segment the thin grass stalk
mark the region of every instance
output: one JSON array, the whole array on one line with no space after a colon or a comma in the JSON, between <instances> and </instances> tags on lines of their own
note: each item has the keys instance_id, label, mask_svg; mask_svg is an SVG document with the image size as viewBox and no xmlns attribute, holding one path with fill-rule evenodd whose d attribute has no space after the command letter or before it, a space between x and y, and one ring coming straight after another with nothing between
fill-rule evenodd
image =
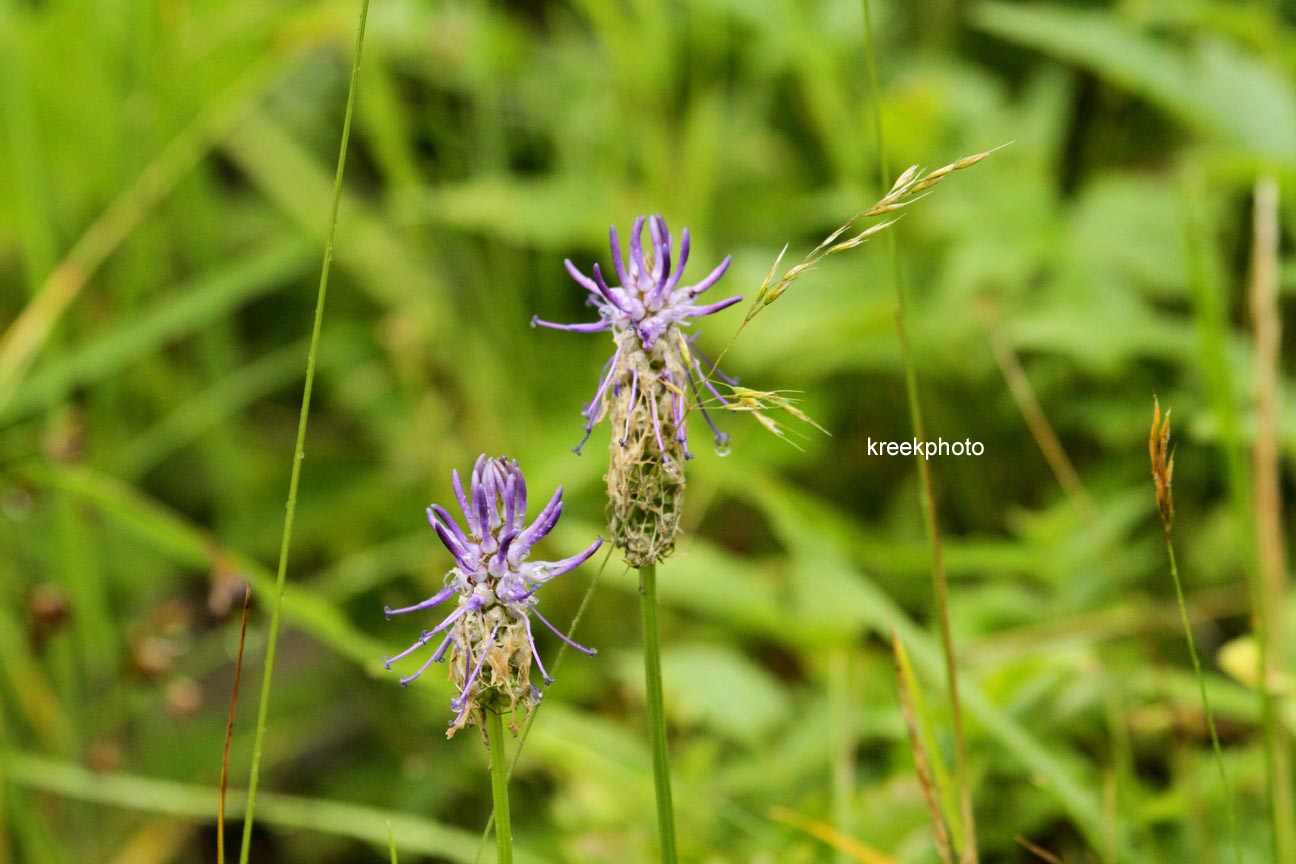
<instances>
[{"instance_id":1,"label":"thin grass stalk","mask_svg":"<svg viewBox=\"0 0 1296 864\"><path fill-rule=\"evenodd\" d=\"M508 787L509 781L509 766L505 751L505 739L501 712L492 708L485 711L487 722L486 733L490 751L490 767L498 864L512 864L513 856L511 818Z\"/></svg>"},{"instance_id":2,"label":"thin grass stalk","mask_svg":"<svg viewBox=\"0 0 1296 864\"><path fill-rule=\"evenodd\" d=\"M387 832L390 864L398 864L398 858L393 829L391 821L387 820Z\"/></svg>"},{"instance_id":3,"label":"thin grass stalk","mask_svg":"<svg viewBox=\"0 0 1296 864\"><path fill-rule=\"evenodd\" d=\"M915 704L915 696L918 685L902 642L894 629L892 635L893 657L899 690L899 700L920 787L932 824L936 848L943 864L954 864L954 851L940 802L940 793L931 771L931 763L923 739Z\"/></svg>"},{"instance_id":4,"label":"thin grass stalk","mask_svg":"<svg viewBox=\"0 0 1296 864\"><path fill-rule=\"evenodd\" d=\"M1218 241L1205 199L1205 181L1200 171L1191 168L1183 174L1184 226L1199 350L1224 457L1227 483L1231 505L1241 523L1239 532L1242 537L1259 536L1251 482L1247 469L1232 371L1226 346L1230 322L1224 295L1222 266L1206 252L1215 248ZM1253 546L1245 544L1240 549L1251 614L1251 624L1257 651L1254 671L1259 698L1266 787L1274 823L1274 843L1276 852L1281 834L1292 829L1284 826L1278 803L1285 794L1278 784L1277 743L1282 734L1275 699L1268 682L1270 613L1266 607L1265 590Z\"/></svg>"},{"instance_id":5,"label":"thin grass stalk","mask_svg":"<svg viewBox=\"0 0 1296 864\"><path fill-rule=\"evenodd\" d=\"M656 564L649 564L639 568L648 719L662 864L677 864L677 852L662 679L659 610L656 580Z\"/></svg>"},{"instance_id":6,"label":"thin grass stalk","mask_svg":"<svg viewBox=\"0 0 1296 864\"><path fill-rule=\"evenodd\" d=\"M1159 516L1163 527L1163 533L1183 631L1197 680L1221 783L1226 799L1229 823L1237 864L1242 864L1241 844L1236 821L1235 804L1226 772L1213 714L1206 687L1204 675L1196 646L1172 543L1172 525L1174 517L1173 488L1174 452L1170 445L1171 427L1169 410L1162 414L1158 401L1154 397L1154 411L1149 443L1149 450Z\"/></svg>"},{"instance_id":7,"label":"thin grass stalk","mask_svg":"<svg viewBox=\"0 0 1296 864\"><path fill-rule=\"evenodd\" d=\"M1282 675L1282 658L1286 658L1286 628L1284 624L1287 597L1286 558L1281 490L1279 445L1281 320L1278 299L1279 241L1279 193L1276 181L1267 177L1258 180L1254 190L1251 308L1256 348L1257 431L1253 454L1254 504L1258 561L1265 609L1270 610L1266 632L1268 638L1258 686L1268 693ZM1291 740L1284 724L1273 723L1271 750L1272 796L1271 800L1276 860L1283 862L1296 861L1296 818L1292 796ZM1275 695L1273 709L1278 717L1282 715L1281 698Z\"/></svg>"},{"instance_id":8,"label":"thin grass stalk","mask_svg":"<svg viewBox=\"0 0 1296 864\"><path fill-rule=\"evenodd\" d=\"M246 583L241 616L240 633L236 658L233 683L222 756L219 789L217 840L218 864L225 864L225 829L229 758L237 710L238 697L240 689L252 593L251 583Z\"/></svg>"},{"instance_id":9,"label":"thin grass stalk","mask_svg":"<svg viewBox=\"0 0 1296 864\"><path fill-rule=\"evenodd\" d=\"M1000 322L994 304L988 299L981 307L983 327L997 364L1013 398L1032 436L1059 484L1089 522L1098 523L1097 511L1078 473L1041 404L1019 359Z\"/></svg>"},{"instance_id":10,"label":"thin grass stalk","mask_svg":"<svg viewBox=\"0 0 1296 864\"><path fill-rule=\"evenodd\" d=\"M915 459L920 479L920 499L927 536L932 548L934 593L944 661L954 737L954 774L959 796L962 839L960 857L961 864L976 864L979 860L967 754L966 736L958 680L958 672L949 611L949 592L930 470L927 460L916 452ZM907 302L896 231L886 232L896 298L896 325L905 373L906 390L911 423L915 437L921 443L927 441L915 366L907 332ZM878 74L870 1L862 0L864 18L866 58L872 102L879 183L884 190L889 174L880 102L882 93Z\"/></svg>"},{"instance_id":11,"label":"thin grass stalk","mask_svg":"<svg viewBox=\"0 0 1296 864\"><path fill-rule=\"evenodd\" d=\"M342 186L370 0L361 0L355 43L326 241L315 307L284 522L276 578L274 600L270 623L247 796L239 864L248 864L255 813L256 794L268 715L268 708L288 561L296 507L321 330L333 253Z\"/></svg>"},{"instance_id":12,"label":"thin grass stalk","mask_svg":"<svg viewBox=\"0 0 1296 864\"><path fill-rule=\"evenodd\" d=\"M1170 568L1186 642L1197 681L1211 741L1215 762L1227 803L1227 819L1236 863L1242 864L1243 859L1234 798L1227 775L1213 711L1209 699L1204 674L1196 647L1174 551L1170 524L1164 524L1163 531Z\"/></svg>"},{"instance_id":13,"label":"thin grass stalk","mask_svg":"<svg viewBox=\"0 0 1296 864\"><path fill-rule=\"evenodd\" d=\"M1023 837L1016 838L1019 845L1038 859L1046 864L1066 864L1065 861L1042 847Z\"/></svg>"}]
</instances>

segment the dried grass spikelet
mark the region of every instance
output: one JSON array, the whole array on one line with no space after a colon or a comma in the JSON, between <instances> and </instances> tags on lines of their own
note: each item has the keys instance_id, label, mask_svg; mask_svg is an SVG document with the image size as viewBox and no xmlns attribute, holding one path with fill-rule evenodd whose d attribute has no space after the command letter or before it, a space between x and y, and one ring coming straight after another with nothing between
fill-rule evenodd
<instances>
[{"instance_id":1,"label":"dried grass spikelet","mask_svg":"<svg viewBox=\"0 0 1296 864\"><path fill-rule=\"evenodd\" d=\"M633 330L617 335L623 345L614 374L615 390L608 406L613 437L607 478L609 531L614 545L623 551L628 564L637 568L660 561L673 551L684 501L686 448L677 397L683 393L681 384L689 379L679 338L662 338L646 351Z\"/></svg>"},{"instance_id":2,"label":"dried grass spikelet","mask_svg":"<svg viewBox=\"0 0 1296 864\"><path fill-rule=\"evenodd\" d=\"M1172 484L1174 457L1173 451L1169 447L1171 429L1169 408L1162 416L1158 401L1154 396L1154 413L1149 442L1149 449L1160 517L1167 530L1174 519Z\"/></svg>"},{"instance_id":3,"label":"dried grass spikelet","mask_svg":"<svg viewBox=\"0 0 1296 864\"><path fill-rule=\"evenodd\" d=\"M950 174L976 165L995 151L991 150L965 157L926 173L917 165L911 166L900 175L886 194L871 206L857 213L827 237L800 262L779 275L779 269L788 247L780 253L762 284L742 323L744 327L765 308L780 298L797 279L814 268L824 258L862 245L878 234L895 224L895 219L873 224L860 230L859 225L864 220L876 218L899 211L924 197L928 191Z\"/></svg>"}]
</instances>

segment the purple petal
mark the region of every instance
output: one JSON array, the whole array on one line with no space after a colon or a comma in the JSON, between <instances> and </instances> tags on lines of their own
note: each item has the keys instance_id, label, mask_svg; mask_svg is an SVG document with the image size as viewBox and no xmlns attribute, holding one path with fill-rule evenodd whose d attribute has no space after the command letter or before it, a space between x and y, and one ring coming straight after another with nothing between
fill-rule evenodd
<instances>
[{"instance_id":1,"label":"purple petal","mask_svg":"<svg viewBox=\"0 0 1296 864\"><path fill-rule=\"evenodd\" d=\"M433 504L427 510L429 521L435 528L438 522L449 532L466 553L470 544L457 522L447 510L439 505ZM453 555L455 550L451 549Z\"/></svg>"},{"instance_id":2,"label":"purple petal","mask_svg":"<svg viewBox=\"0 0 1296 864\"><path fill-rule=\"evenodd\" d=\"M480 568L469 549L460 545L454 535L438 521L433 521L433 526L440 540L455 559L457 564L465 570L472 571Z\"/></svg>"},{"instance_id":3,"label":"purple petal","mask_svg":"<svg viewBox=\"0 0 1296 864\"><path fill-rule=\"evenodd\" d=\"M483 471L483 486L486 504L487 524L493 533L502 523L499 507L503 483L499 466L501 460L491 459L487 463Z\"/></svg>"},{"instance_id":4,"label":"purple petal","mask_svg":"<svg viewBox=\"0 0 1296 864\"><path fill-rule=\"evenodd\" d=\"M665 451L658 411L657 398L656 394L645 394L650 408L650 412L655 434L655 438L661 453L665 456Z\"/></svg>"},{"instance_id":5,"label":"purple petal","mask_svg":"<svg viewBox=\"0 0 1296 864\"><path fill-rule=\"evenodd\" d=\"M568 558L553 562L545 562L528 565L538 575L526 577L529 582L544 583L573 570L591 557L601 546L603 542L603 538L597 538L591 546L579 553Z\"/></svg>"},{"instance_id":6,"label":"purple petal","mask_svg":"<svg viewBox=\"0 0 1296 864\"><path fill-rule=\"evenodd\" d=\"M722 310L742 301L743 297L738 295L709 305L701 306L685 307L683 317L691 318L709 315Z\"/></svg>"},{"instance_id":7,"label":"purple petal","mask_svg":"<svg viewBox=\"0 0 1296 864\"><path fill-rule=\"evenodd\" d=\"M619 278L622 287L627 287L629 283L622 252L620 246L618 234L615 226L611 226L609 233L609 240L614 266Z\"/></svg>"},{"instance_id":8,"label":"purple petal","mask_svg":"<svg viewBox=\"0 0 1296 864\"><path fill-rule=\"evenodd\" d=\"M444 654L444 650L452 638L448 635L446 639L433 655L414 673L411 675L400 678L399 682L402 687L406 687L415 680L416 680L434 663L439 661Z\"/></svg>"},{"instance_id":9,"label":"purple petal","mask_svg":"<svg viewBox=\"0 0 1296 864\"><path fill-rule=\"evenodd\" d=\"M432 662L441 662L448 648L454 639L454 631L448 632L445 638L430 658Z\"/></svg>"},{"instance_id":10,"label":"purple petal","mask_svg":"<svg viewBox=\"0 0 1296 864\"><path fill-rule=\"evenodd\" d=\"M527 503L527 489L524 476L519 469L514 476L515 480L514 484L513 501L514 510L513 527L515 531L520 531L525 522Z\"/></svg>"},{"instance_id":11,"label":"purple petal","mask_svg":"<svg viewBox=\"0 0 1296 864\"><path fill-rule=\"evenodd\" d=\"M482 489L482 473L485 460L485 455L480 455L475 464L470 479L470 503L471 507L469 520L478 538L484 539L488 530L488 521L482 517L482 503L484 499Z\"/></svg>"},{"instance_id":12,"label":"purple petal","mask_svg":"<svg viewBox=\"0 0 1296 864\"><path fill-rule=\"evenodd\" d=\"M599 294L603 296L608 302L622 312L628 314L632 314L632 307L617 297L602 275L599 265L596 262L593 266L594 281Z\"/></svg>"},{"instance_id":13,"label":"purple petal","mask_svg":"<svg viewBox=\"0 0 1296 864\"><path fill-rule=\"evenodd\" d=\"M562 513L562 500L563 488L559 487L550 500L538 515L536 519L531 526L522 531L512 545L513 553L509 560L515 565L521 562L536 543L550 532L556 525Z\"/></svg>"},{"instance_id":14,"label":"purple petal","mask_svg":"<svg viewBox=\"0 0 1296 864\"><path fill-rule=\"evenodd\" d=\"M610 322L603 320L597 322L570 324L563 324L546 321L534 316L531 320L531 325L572 332L580 332L585 333L606 331L610 326Z\"/></svg>"},{"instance_id":15,"label":"purple petal","mask_svg":"<svg viewBox=\"0 0 1296 864\"><path fill-rule=\"evenodd\" d=\"M592 293L601 293L596 283L578 269L570 259L565 259L564 264L567 271L574 280Z\"/></svg>"},{"instance_id":16,"label":"purple petal","mask_svg":"<svg viewBox=\"0 0 1296 864\"><path fill-rule=\"evenodd\" d=\"M452 584L446 586L440 591L431 597L415 605L398 609L384 608L385 616L389 619L393 616L431 608L443 602L451 596L458 590L456 585Z\"/></svg>"},{"instance_id":17,"label":"purple petal","mask_svg":"<svg viewBox=\"0 0 1296 864\"><path fill-rule=\"evenodd\" d=\"M472 493L472 501L474 512L480 527L480 535L484 541L489 536L490 526L490 516L488 506L488 494L485 488L485 477L483 471L475 471Z\"/></svg>"},{"instance_id":18,"label":"purple petal","mask_svg":"<svg viewBox=\"0 0 1296 864\"><path fill-rule=\"evenodd\" d=\"M644 264L642 244L642 233L645 217L641 216L634 221L630 242L631 267L629 272L636 277L643 275L646 271Z\"/></svg>"},{"instance_id":19,"label":"purple petal","mask_svg":"<svg viewBox=\"0 0 1296 864\"><path fill-rule=\"evenodd\" d=\"M714 434L717 446L728 440L729 436L719 430L702 402L701 394L691 370L688 374L690 384L694 394L696 403L708 425ZM724 402L723 398L708 381L707 386ZM706 381L705 375L701 377Z\"/></svg>"},{"instance_id":20,"label":"purple petal","mask_svg":"<svg viewBox=\"0 0 1296 864\"><path fill-rule=\"evenodd\" d=\"M500 546L495 559L502 564L508 560L507 556L511 545L519 534L509 528L503 535L500 540Z\"/></svg>"},{"instance_id":21,"label":"purple petal","mask_svg":"<svg viewBox=\"0 0 1296 864\"><path fill-rule=\"evenodd\" d=\"M515 520L516 513L515 478L516 474L511 474L505 479L503 491L504 511L503 525L507 529L511 528Z\"/></svg>"},{"instance_id":22,"label":"purple petal","mask_svg":"<svg viewBox=\"0 0 1296 864\"><path fill-rule=\"evenodd\" d=\"M653 241L654 257L652 277L658 287L664 282L664 278L670 271L670 239L663 217L654 214L649 221L650 233Z\"/></svg>"},{"instance_id":23,"label":"purple petal","mask_svg":"<svg viewBox=\"0 0 1296 864\"><path fill-rule=\"evenodd\" d=\"M477 531L464 489L459 475L457 470L452 470L452 484L455 495L461 510L472 531Z\"/></svg>"},{"instance_id":24,"label":"purple petal","mask_svg":"<svg viewBox=\"0 0 1296 864\"><path fill-rule=\"evenodd\" d=\"M420 638L411 646L398 654L391 657L384 657L384 667L389 670L392 664L402 659L427 644L433 634L428 631L424 631Z\"/></svg>"},{"instance_id":25,"label":"purple petal","mask_svg":"<svg viewBox=\"0 0 1296 864\"><path fill-rule=\"evenodd\" d=\"M586 415L592 418L598 414L597 408L600 404L616 371L616 364L622 350L619 344L611 360L608 365L593 399L589 404L589 409Z\"/></svg>"},{"instance_id":26,"label":"purple petal","mask_svg":"<svg viewBox=\"0 0 1296 864\"><path fill-rule=\"evenodd\" d=\"M577 650L590 656L597 654L596 650L584 647L570 639L543 616L534 606L531 611L564 642Z\"/></svg>"},{"instance_id":27,"label":"purple petal","mask_svg":"<svg viewBox=\"0 0 1296 864\"><path fill-rule=\"evenodd\" d=\"M550 684L554 681L548 674L540 658L528 617L524 614L522 618L526 627L528 638L531 648L532 655L535 660L538 667L546 684Z\"/></svg>"},{"instance_id":28,"label":"purple petal","mask_svg":"<svg viewBox=\"0 0 1296 864\"><path fill-rule=\"evenodd\" d=\"M631 421L634 411L637 396L638 368L634 367L632 371L632 384L627 411L625 429L621 442L623 446L627 443Z\"/></svg>"},{"instance_id":29,"label":"purple petal","mask_svg":"<svg viewBox=\"0 0 1296 864\"><path fill-rule=\"evenodd\" d=\"M616 364L622 350L619 344L613 356L606 364L602 373L599 386L594 397L582 412L587 419L584 429L585 435L573 450L578 456L585 443L589 440L600 413L600 406L615 373Z\"/></svg>"},{"instance_id":30,"label":"purple petal","mask_svg":"<svg viewBox=\"0 0 1296 864\"><path fill-rule=\"evenodd\" d=\"M695 297L713 286L724 274L727 270L732 260L732 255L725 258L705 279L695 285L685 289L690 297Z\"/></svg>"},{"instance_id":31,"label":"purple petal","mask_svg":"<svg viewBox=\"0 0 1296 864\"><path fill-rule=\"evenodd\" d=\"M690 249L690 234L686 227L682 233L680 249L680 257L674 272L670 274L659 289L656 297L668 296L677 286L684 272Z\"/></svg>"},{"instance_id":32,"label":"purple petal","mask_svg":"<svg viewBox=\"0 0 1296 864\"><path fill-rule=\"evenodd\" d=\"M579 442L572 450L575 455L582 455L581 451L592 435L592 432L596 424L591 418L583 428L584 434Z\"/></svg>"}]
</instances>

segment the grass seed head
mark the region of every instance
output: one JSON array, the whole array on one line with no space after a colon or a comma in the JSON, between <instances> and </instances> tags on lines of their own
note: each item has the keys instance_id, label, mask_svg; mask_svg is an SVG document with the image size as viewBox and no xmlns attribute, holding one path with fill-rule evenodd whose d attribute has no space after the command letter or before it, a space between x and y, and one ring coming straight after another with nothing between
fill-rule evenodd
<instances>
[{"instance_id":1,"label":"grass seed head","mask_svg":"<svg viewBox=\"0 0 1296 864\"><path fill-rule=\"evenodd\" d=\"M1172 481L1174 465L1174 452L1169 447L1171 428L1169 408L1163 415L1158 402L1154 396L1154 413L1149 442L1153 478L1155 483L1158 508L1162 522L1168 528L1173 521L1174 513L1172 487Z\"/></svg>"}]
</instances>

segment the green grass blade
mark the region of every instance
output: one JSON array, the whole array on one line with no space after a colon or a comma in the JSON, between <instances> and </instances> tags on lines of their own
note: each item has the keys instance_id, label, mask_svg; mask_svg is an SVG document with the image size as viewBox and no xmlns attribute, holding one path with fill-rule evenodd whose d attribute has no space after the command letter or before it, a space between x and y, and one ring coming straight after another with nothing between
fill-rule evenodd
<instances>
[{"instance_id":1,"label":"green grass blade","mask_svg":"<svg viewBox=\"0 0 1296 864\"><path fill-rule=\"evenodd\" d=\"M245 303L271 291L307 263L309 251L305 241L278 242L225 270L209 273L174 290L170 299L149 308L133 320L119 321L102 335L71 348L65 354L29 375L0 419L6 420L50 408L76 390L106 380L143 355L203 328L222 316L226 316Z\"/></svg>"},{"instance_id":2,"label":"green grass blade","mask_svg":"<svg viewBox=\"0 0 1296 864\"><path fill-rule=\"evenodd\" d=\"M403 850L467 864L472 861L478 840L474 833L409 814L344 802L271 793L262 794L258 812L266 822L286 829L315 832L360 840L379 848L391 846L391 834L399 835ZM79 765L19 751L10 751L4 754L12 785L53 793L62 797L204 823L210 821L217 792L216 788L120 773L98 774ZM517 849L516 864L546 864L550 859L534 852ZM243 794L230 791L231 805L237 805Z\"/></svg>"},{"instance_id":3,"label":"green grass blade","mask_svg":"<svg viewBox=\"0 0 1296 864\"><path fill-rule=\"evenodd\" d=\"M329 276L333 257L333 248L350 132L369 6L369 0L361 0L360 11L335 179L329 224L311 333L311 339L289 487L281 546L274 590L274 597L249 779L240 858L240 864L247 864L255 815L256 798L277 643L288 561L312 394Z\"/></svg>"}]
</instances>

